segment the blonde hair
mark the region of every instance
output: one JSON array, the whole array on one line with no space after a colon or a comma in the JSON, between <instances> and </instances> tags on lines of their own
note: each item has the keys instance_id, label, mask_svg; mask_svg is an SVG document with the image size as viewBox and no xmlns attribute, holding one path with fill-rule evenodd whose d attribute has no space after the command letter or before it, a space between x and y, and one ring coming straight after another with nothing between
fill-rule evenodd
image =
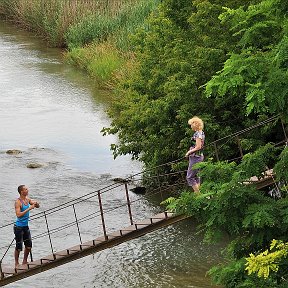
<instances>
[{"instance_id":1,"label":"blonde hair","mask_svg":"<svg viewBox=\"0 0 288 288\"><path fill-rule=\"evenodd\" d=\"M190 125L194 125L192 126L195 127L197 131L202 130L204 128L204 124L202 120L203 119L198 118L200 117L195 116L193 117L192 118L188 120L188 124Z\"/></svg>"}]
</instances>

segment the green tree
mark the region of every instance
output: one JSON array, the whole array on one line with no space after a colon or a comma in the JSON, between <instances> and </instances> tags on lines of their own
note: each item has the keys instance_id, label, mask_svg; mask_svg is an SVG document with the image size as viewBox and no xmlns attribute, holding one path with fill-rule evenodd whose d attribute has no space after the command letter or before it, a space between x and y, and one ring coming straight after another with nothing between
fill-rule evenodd
<instances>
[{"instance_id":1,"label":"green tree","mask_svg":"<svg viewBox=\"0 0 288 288\"><path fill-rule=\"evenodd\" d=\"M261 277L267 279L271 273L275 273L279 272L279 269L287 269L288 263L288 243L284 243L281 241L273 239L271 243L270 248L261 253L257 255L252 254L247 258L246 269L249 275L253 273L257 273L258 277Z\"/></svg>"},{"instance_id":2,"label":"green tree","mask_svg":"<svg viewBox=\"0 0 288 288\"><path fill-rule=\"evenodd\" d=\"M222 5L237 7L241 1L215 1L199 0L191 2L190 0L166 0L150 18L148 24L148 29L140 31L135 35L133 40L137 64L130 76L120 85L109 113L113 120L110 128L105 128L103 133L118 134L120 143L111 146L115 155L128 154L141 160L149 167L182 157L189 146L191 131L186 123L188 119L195 115L201 116L207 124L205 129L210 141L244 127L256 119L245 120L244 99L233 97L228 97L223 101L213 97L209 98L205 97L203 86L216 72L220 70L227 59L227 54L235 45L231 32L226 24L221 23L218 17L223 12Z\"/></svg>"},{"instance_id":3,"label":"green tree","mask_svg":"<svg viewBox=\"0 0 288 288\"><path fill-rule=\"evenodd\" d=\"M196 218L199 224L199 230L204 232L204 239L209 242L218 241L228 236L231 240L225 250L226 263L212 268L209 273L215 283L230 287L274 287L287 287L288 272L287 267L287 246L272 239L280 239L284 242L288 242L288 192L287 187L282 186L281 199L273 199L265 191L257 190L255 185L249 184L247 180L256 175L260 178L264 177L263 172L266 166L275 163L274 169L276 173L288 165L288 147L282 151L268 143L253 153L245 155L240 164L223 162L212 163L212 162L201 163L201 174L205 179L201 187L201 195L197 196L189 191L183 192L179 198L166 200L169 209L179 213L186 213ZM288 176L280 173L276 175L275 183L288 181ZM274 253L261 252L270 248L271 241L273 245ZM269 268L273 269L268 277L267 272ZM258 275L267 277L257 277L254 272L261 273Z\"/></svg>"},{"instance_id":4,"label":"green tree","mask_svg":"<svg viewBox=\"0 0 288 288\"><path fill-rule=\"evenodd\" d=\"M136 64L130 75L119 87L115 101L110 111L113 121L111 127L102 130L106 133L119 134L119 143L113 146L114 155L129 154L143 161L148 167L161 164L182 156L189 145L190 131L187 125L187 119L194 115L202 116L206 124L207 142L217 139L266 119L271 115L281 114L282 120L286 120L287 99L286 94L286 41L286 20L287 4L282 0L245 1L212 1L202 0L188 1L164 0L158 11L150 18L146 29L138 32L133 38L136 56ZM205 232L205 240L216 241L228 234L232 240L226 248L227 263L213 268L209 273L216 283L229 287L286 287L287 269L281 267L267 278L258 277L252 272L249 276L245 268L249 254L257 255L268 249L272 240L277 239L287 242L288 229L287 220L287 191L282 191L283 198L276 200L268 196L265 192L257 190L254 185L245 185L252 176L264 177L263 172L268 168L274 168L279 181L288 181L287 177L283 171L287 171L287 147L282 153L271 144L263 145L270 141L274 143L283 138L283 133L270 127L275 126L276 121L270 125L252 132L240 140L245 155L241 163L217 162L208 161L199 165L202 175L205 180L201 187L202 196L197 197L189 191L184 191L178 199L168 199L168 208L177 212L191 215L199 221L199 229ZM232 142L220 145L226 156L232 156L237 143L234 137ZM256 152L250 153L258 147Z\"/></svg>"},{"instance_id":5,"label":"green tree","mask_svg":"<svg viewBox=\"0 0 288 288\"><path fill-rule=\"evenodd\" d=\"M288 7L287 1L281 0L264 0L258 4L249 6L246 10L241 7L235 10L226 8L226 12L220 15L221 22L229 25L231 31L238 41L229 58L220 72L213 76L206 86L206 95L220 99L231 97L242 97L245 101L245 106L248 116L252 113L271 115L280 113L287 118L288 96L288 89L286 84L288 79L287 68L288 53L287 52L288 43L287 32L287 19L286 15Z\"/></svg>"}]
</instances>

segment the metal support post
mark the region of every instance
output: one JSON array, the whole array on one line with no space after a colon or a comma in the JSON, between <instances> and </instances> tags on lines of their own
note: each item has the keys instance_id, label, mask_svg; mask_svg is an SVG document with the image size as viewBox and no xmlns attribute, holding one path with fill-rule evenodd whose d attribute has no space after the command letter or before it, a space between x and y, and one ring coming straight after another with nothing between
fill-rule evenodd
<instances>
[{"instance_id":1,"label":"metal support post","mask_svg":"<svg viewBox=\"0 0 288 288\"><path fill-rule=\"evenodd\" d=\"M106 231L104 216L102 204L101 198L101 194L99 190L98 192L98 197L99 205L101 216L102 225L103 229L103 232L105 240L108 240L108 237Z\"/></svg>"},{"instance_id":2,"label":"metal support post","mask_svg":"<svg viewBox=\"0 0 288 288\"><path fill-rule=\"evenodd\" d=\"M284 123L282 119L281 118L281 123L284 135L286 144L287 147L288 144L288 140L286 132Z\"/></svg>"},{"instance_id":3,"label":"metal support post","mask_svg":"<svg viewBox=\"0 0 288 288\"><path fill-rule=\"evenodd\" d=\"M2 270L2 260L0 263L0 274L1 280L4 278L4 274Z\"/></svg>"},{"instance_id":4,"label":"metal support post","mask_svg":"<svg viewBox=\"0 0 288 288\"><path fill-rule=\"evenodd\" d=\"M242 150L240 138L237 136L236 135L238 147L240 152L241 158L243 158L243 150Z\"/></svg>"},{"instance_id":5,"label":"metal support post","mask_svg":"<svg viewBox=\"0 0 288 288\"><path fill-rule=\"evenodd\" d=\"M125 188L127 203L129 216L131 225L133 225L133 221L131 209L131 204L128 191L128 187L127 183L123 184L125 185Z\"/></svg>"},{"instance_id":6,"label":"metal support post","mask_svg":"<svg viewBox=\"0 0 288 288\"><path fill-rule=\"evenodd\" d=\"M159 172L157 170L157 181L160 193L161 197L161 201L165 201L164 200L162 192L162 188L159 176Z\"/></svg>"},{"instance_id":7,"label":"metal support post","mask_svg":"<svg viewBox=\"0 0 288 288\"><path fill-rule=\"evenodd\" d=\"M53 247L51 237L48 223L47 218L46 212L44 210L43 214L44 213L45 220L48 234L50 245L53 256L55 259L54 250L53 252Z\"/></svg>"},{"instance_id":8,"label":"metal support post","mask_svg":"<svg viewBox=\"0 0 288 288\"><path fill-rule=\"evenodd\" d=\"M216 142L214 142L214 146L216 158L217 161L219 161L219 156Z\"/></svg>"},{"instance_id":9,"label":"metal support post","mask_svg":"<svg viewBox=\"0 0 288 288\"><path fill-rule=\"evenodd\" d=\"M73 205L73 209L76 223L79 237L80 241L81 245L82 244L82 240L80 230L78 221L75 208L75 206L73 203L72 207Z\"/></svg>"}]
</instances>

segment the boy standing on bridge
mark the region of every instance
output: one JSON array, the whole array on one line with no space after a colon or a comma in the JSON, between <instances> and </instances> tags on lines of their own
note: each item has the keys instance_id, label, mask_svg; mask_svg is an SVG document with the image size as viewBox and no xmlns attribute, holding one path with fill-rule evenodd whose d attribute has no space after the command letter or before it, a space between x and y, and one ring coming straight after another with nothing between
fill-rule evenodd
<instances>
[{"instance_id":1,"label":"boy standing on bridge","mask_svg":"<svg viewBox=\"0 0 288 288\"><path fill-rule=\"evenodd\" d=\"M18 190L20 196L15 202L15 211L17 218L14 225L14 232L15 236L16 244L14 255L15 261L15 267L19 266L19 255L23 248L23 241L25 246L24 255L22 264L27 264L27 260L28 256L31 251L32 247L32 243L31 236L28 224L30 211L35 208L39 208L40 206L38 202L29 198L28 195L28 188L24 185L19 185Z\"/></svg>"}]
</instances>

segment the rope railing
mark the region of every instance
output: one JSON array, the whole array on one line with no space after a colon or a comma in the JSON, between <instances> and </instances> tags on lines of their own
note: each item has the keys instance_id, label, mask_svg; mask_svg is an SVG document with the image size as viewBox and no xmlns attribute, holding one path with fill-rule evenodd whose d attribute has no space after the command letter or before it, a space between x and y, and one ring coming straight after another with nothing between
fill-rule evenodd
<instances>
[{"instance_id":1,"label":"rope railing","mask_svg":"<svg viewBox=\"0 0 288 288\"><path fill-rule=\"evenodd\" d=\"M273 123L277 123L280 119L281 123L281 127L283 131L284 138L285 138L284 142L286 141L287 143L287 136L284 124L282 120L279 115L276 115L246 128L218 139L214 141L209 143L205 148L206 148L213 145L214 147L214 153L216 157L217 162L218 161L220 160L219 153L220 149L224 147L230 141L234 139L236 139L236 140L240 156L229 159L225 159L225 160L229 161L233 161L244 158L243 157L243 149L241 146L241 140L239 136L249 132L256 128L267 125ZM226 141L219 146L220 142L224 141L222 140L226 140Z\"/></svg>"},{"instance_id":2,"label":"rope railing","mask_svg":"<svg viewBox=\"0 0 288 288\"><path fill-rule=\"evenodd\" d=\"M129 222L132 226L134 222L133 215L133 205L140 201L144 200L139 197L138 199L130 200L128 189L128 183L135 181L138 181L137 177L141 182L143 174L167 166L171 166L183 160L184 156L180 158L154 167L149 168L123 179L123 183L114 183L92 192L86 194L74 199L53 207L47 210L31 215L30 221L35 221L41 219L45 220L46 229L47 230L32 237L33 240L48 236L51 251L54 255L54 247L52 241L52 235L76 225L79 242L82 243L81 229L80 224L98 217L100 218L104 237L107 241L107 225L105 219L105 215L123 207L127 207L129 219ZM214 146L217 160L219 160L219 149L228 143L233 138L237 138L238 147L240 152L240 156L233 159L239 159L243 157L243 151L241 145L239 136L256 128L279 120L279 116L275 116L261 122L212 142L208 144L205 148L209 146ZM148 175L146 176L148 180L156 179L157 186L155 189L151 189L146 195L148 196L161 195L161 201L163 201L163 193L174 187L178 187L186 182L186 180L181 182L167 185L166 182L164 188L161 184L163 181L164 177L169 177L181 174L183 175L186 170L181 170L153 175ZM48 217L52 217L53 214L71 207L75 220L54 228L49 227ZM124 203L115 207L111 207L111 204L108 209L104 209L102 195L103 195L121 187L124 188L123 199ZM88 200L93 202L98 203L99 211L80 217L77 214L75 206L86 203ZM7 249L0 261L0 272L3 260L14 241L14 238L10 244L10 245L0 247L0 249ZM279 145L282 143L287 143L287 136L283 122L281 120L281 124L284 132L285 140L277 143ZM14 225L14 222L0 226L0 230L10 226ZM226 139L226 143L217 148L217 143Z\"/></svg>"},{"instance_id":3,"label":"rope railing","mask_svg":"<svg viewBox=\"0 0 288 288\"><path fill-rule=\"evenodd\" d=\"M65 225L52 229L50 229L50 234L52 234L55 232L60 231L66 228L68 228L76 224L76 220ZM85 216L79 219L78 218L78 223L86 222L85 221L85 219L88 220L95 218L100 215L100 212L92 213ZM124 207L128 204L124 203L115 207L109 207L109 209L103 209L103 212L108 213L118 209ZM146 196L151 196L159 194L160 192L156 187L155 189L146 194ZM47 236L49 234L45 233L42 233L32 237L32 240L36 239L43 236ZM143 200L140 198L135 200L130 200L130 204L138 202ZM48 213L46 211L38 213L39 214L44 214L41 218L45 217L44 215L48 216ZM171 186L175 186L174 185L170 185L164 190L168 190ZM5 247L0 247L0 249L6 248L9 246L3 246ZM98 197L95 194L94 197ZM68 206L64 208L67 208L71 206ZM73 206L75 205L74 203ZM9 247L11 246L10 244Z\"/></svg>"},{"instance_id":4,"label":"rope railing","mask_svg":"<svg viewBox=\"0 0 288 288\"><path fill-rule=\"evenodd\" d=\"M228 135L218 139L210 143L211 144L219 142L224 140L228 138L233 138L237 136L241 135L256 128L270 123L276 120L279 120L279 115L278 115L271 117L256 124L250 126L246 128Z\"/></svg>"},{"instance_id":5,"label":"rope railing","mask_svg":"<svg viewBox=\"0 0 288 288\"><path fill-rule=\"evenodd\" d=\"M64 203L53 207L48 210L44 210L47 216L49 215L65 209L81 202L87 201L88 200L96 196L100 191L100 194L103 194L112 190L120 187L124 184L114 183L113 184L106 186L105 187L101 189L96 191L90 192L77 198ZM146 178L148 179L152 179L156 177L164 177L172 175L176 175L184 172L184 170L182 171L177 171L169 173L167 173L155 176L150 176ZM43 212L39 212L35 214L30 216L30 221L36 220L43 217ZM4 228L8 226L14 225L14 222L11 222L0 226L0 229ZM141 173L138 173L123 179L129 182L128 179L135 176L135 175L139 175ZM175 161L172 161L168 163L169 166L172 162L174 163Z\"/></svg>"},{"instance_id":6,"label":"rope railing","mask_svg":"<svg viewBox=\"0 0 288 288\"><path fill-rule=\"evenodd\" d=\"M112 184L108 185L103 188L99 190L91 192L77 198L56 206L46 211L47 215L54 213L56 211L67 208L68 206L72 206L76 202L78 203L82 201L87 201L90 197L88 196L94 197L94 194L98 193L98 191L102 194L108 192L112 189L123 186L117 182ZM225 143L219 147L217 147L218 150L226 144L233 138L252 130L258 127L271 123L277 119L279 120L279 116L277 115L242 130L236 132L224 137L218 139L206 145L205 148L214 145L223 140L230 139ZM132 175L122 180L129 182L133 180L136 176L140 176L144 173L161 167L168 166L181 161L185 159L185 157L182 157L175 160L146 169L145 170ZM282 121L281 122L285 137L286 142L287 141L287 137L284 125ZM37 213L31 216L30 219L37 219L38 216L43 217ZM0 226L0 229L11 225L14 223L9 223L4 225ZM232 161L243 158L241 157L236 157L227 161ZM160 177L165 176L169 176L168 172L166 174L158 175ZM158 176L151 176L146 178L149 180ZM170 175L174 173L179 174L182 172L180 171L176 171L170 174Z\"/></svg>"},{"instance_id":7,"label":"rope railing","mask_svg":"<svg viewBox=\"0 0 288 288\"><path fill-rule=\"evenodd\" d=\"M75 225L76 225L78 221L78 224L83 223L87 221L98 217L102 215L101 214L100 212L98 213L92 213L81 218L77 219L77 221L73 221L66 224L53 229L50 229L49 231L50 235L53 234L58 233L56 232L62 231ZM128 204L125 203L112 208L111 208L107 210L103 210L103 212L108 213L124 207ZM32 237L32 240L36 240L35 239L44 237L48 236L48 232L44 232L42 233ZM134 200L130 201L130 204L133 204L137 202L142 201L142 199L136 199L138 200ZM156 191L156 189L154 190L157 192L153 193L149 193L149 196L160 194L160 191ZM168 190L169 189L168 187L164 190Z\"/></svg>"}]
</instances>

